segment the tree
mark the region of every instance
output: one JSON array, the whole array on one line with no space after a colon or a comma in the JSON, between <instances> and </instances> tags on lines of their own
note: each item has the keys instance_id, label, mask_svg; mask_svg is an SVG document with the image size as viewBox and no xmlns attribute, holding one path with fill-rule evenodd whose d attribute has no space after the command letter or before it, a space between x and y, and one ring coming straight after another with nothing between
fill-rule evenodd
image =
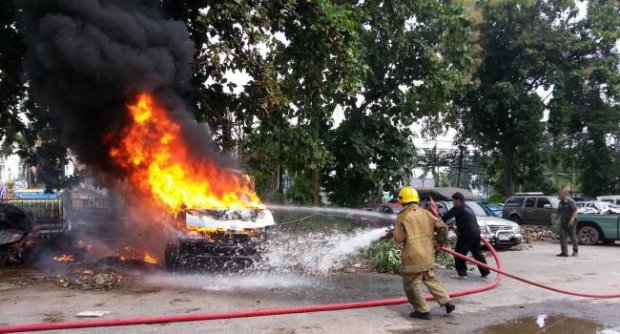
<instances>
[{"instance_id":1,"label":"tree","mask_svg":"<svg viewBox=\"0 0 620 334\"><path fill-rule=\"evenodd\" d=\"M587 17L570 25L571 39L564 51L566 55L565 61L559 64L559 70L554 77L553 99L550 104L550 113L549 128L558 147L566 151L569 157L576 156L576 164L579 168L579 180L584 194L592 196L620 191L620 172L618 168L620 154L613 144L614 138L618 138L620 119L620 54L617 46L620 40L620 9L618 1L588 1Z\"/></svg>"},{"instance_id":2,"label":"tree","mask_svg":"<svg viewBox=\"0 0 620 334\"><path fill-rule=\"evenodd\" d=\"M16 11L11 0L0 3L0 38L3 42L0 46L0 142L2 154L10 154L17 153L24 165L37 167L39 184L44 185L46 191L62 188L67 180L64 174L64 168L67 162L67 151L60 143L56 124L29 98L28 87L24 81L23 68L22 64L26 51L26 45L15 16Z\"/></svg>"},{"instance_id":3,"label":"tree","mask_svg":"<svg viewBox=\"0 0 620 334\"><path fill-rule=\"evenodd\" d=\"M361 42L360 62L363 72L357 94L348 97L342 104L344 119L338 127L329 133L329 150L334 156L333 164L324 171L326 180L325 187L331 201L337 204L355 206L378 197L382 190L392 190L407 181L416 162L410 127L413 122L424 118L439 119L454 107L453 103L471 82L470 69L473 61L466 43L470 36L470 23L459 4L453 1L425 1L365 1L356 8L360 15L359 33Z\"/></svg>"},{"instance_id":4,"label":"tree","mask_svg":"<svg viewBox=\"0 0 620 334\"><path fill-rule=\"evenodd\" d=\"M433 148L429 149L424 149L424 155L420 157L417 166L423 169L423 173L420 177L424 179L429 172L432 176L436 187L437 186L441 186L440 183L441 179L440 168L443 167L451 167L454 163L454 156L450 152L442 151L438 151L436 144Z\"/></svg>"},{"instance_id":5,"label":"tree","mask_svg":"<svg viewBox=\"0 0 620 334\"><path fill-rule=\"evenodd\" d=\"M481 173L481 168L477 162L477 158L476 154L473 154L466 151L461 151L462 157L457 157L457 161L452 162L451 166L445 171L445 176L448 186L459 188L476 189L481 189L485 186Z\"/></svg>"},{"instance_id":6,"label":"tree","mask_svg":"<svg viewBox=\"0 0 620 334\"><path fill-rule=\"evenodd\" d=\"M479 26L480 64L476 76L479 84L466 98L460 119L468 141L487 153L492 160L487 162L488 171L496 171L498 178L497 191L504 195L511 195L519 184L539 176L540 151L544 126L541 122L544 106L542 100L535 92L536 88L549 86L554 62L560 59L565 37L562 14L566 7L549 2L539 1L510 0L508 1L485 1L481 3L482 20Z\"/></svg>"},{"instance_id":7,"label":"tree","mask_svg":"<svg viewBox=\"0 0 620 334\"><path fill-rule=\"evenodd\" d=\"M13 5L11 1L5 1L0 4L0 39L2 42L0 45L0 143L2 147L1 154L10 154L13 150L13 145L19 138L21 132L25 131L25 125L19 116L20 108L20 104L25 97L26 89L22 82L22 62L26 49L26 45L15 24L14 11Z\"/></svg>"}]
</instances>

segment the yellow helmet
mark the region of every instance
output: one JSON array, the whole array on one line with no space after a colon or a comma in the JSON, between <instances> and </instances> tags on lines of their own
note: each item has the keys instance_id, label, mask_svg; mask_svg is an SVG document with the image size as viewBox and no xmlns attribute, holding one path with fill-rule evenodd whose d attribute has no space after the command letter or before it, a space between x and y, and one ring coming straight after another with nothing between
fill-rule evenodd
<instances>
[{"instance_id":1,"label":"yellow helmet","mask_svg":"<svg viewBox=\"0 0 620 334\"><path fill-rule=\"evenodd\" d=\"M412 203L410 202L415 202L419 203L419 197L418 193L415 189L410 186L406 186L400 190L399 195L399 200L401 204Z\"/></svg>"}]
</instances>

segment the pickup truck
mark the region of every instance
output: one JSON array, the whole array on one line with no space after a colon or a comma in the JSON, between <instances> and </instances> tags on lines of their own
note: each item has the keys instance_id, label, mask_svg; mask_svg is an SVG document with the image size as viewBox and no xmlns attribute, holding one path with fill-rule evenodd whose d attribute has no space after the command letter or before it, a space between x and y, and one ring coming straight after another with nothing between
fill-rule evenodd
<instances>
[{"instance_id":1,"label":"pickup truck","mask_svg":"<svg viewBox=\"0 0 620 334\"><path fill-rule=\"evenodd\" d=\"M620 240L620 215L604 215L585 214L577 216L577 237L580 244L589 245L593 245L600 242L607 243L613 243L617 240ZM559 226L556 222L553 229L555 233L559 233Z\"/></svg>"}]
</instances>

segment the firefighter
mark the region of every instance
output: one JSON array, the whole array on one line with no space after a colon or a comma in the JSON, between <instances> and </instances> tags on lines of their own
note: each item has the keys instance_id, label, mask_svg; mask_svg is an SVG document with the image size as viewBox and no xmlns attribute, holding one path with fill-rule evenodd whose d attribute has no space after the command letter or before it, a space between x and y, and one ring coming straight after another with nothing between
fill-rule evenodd
<instances>
[{"instance_id":1,"label":"firefighter","mask_svg":"<svg viewBox=\"0 0 620 334\"><path fill-rule=\"evenodd\" d=\"M451 313L455 308L441 282L435 277L434 268L434 233L437 232L437 241L439 245L447 240L447 226L439 219L433 216L431 212L418 206L419 198L417 191L410 186L406 186L399 192L399 201L403 205L403 209L397 216L393 237L396 244L403 244L401 266L400 270L403 280L403 285L407 298L414 308L409 317L430 320L430 308L424 297L419 283L423 282L439 304L446 309L446 313Z\"/></svg>"}]
</instances>

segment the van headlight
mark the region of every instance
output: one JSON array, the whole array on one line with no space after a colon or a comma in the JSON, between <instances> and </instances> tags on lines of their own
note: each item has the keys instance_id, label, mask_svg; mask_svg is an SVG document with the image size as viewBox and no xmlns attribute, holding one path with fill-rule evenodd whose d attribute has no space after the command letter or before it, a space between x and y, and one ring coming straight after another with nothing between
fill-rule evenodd
<instances>
[{"instance_id":1,"label":"van headlight","mask_svg":"<svg viewBox=\"0 0 620 334\"><path fill-rule=\"evenodd\" d=\"M487 235L491 235L492 233L492 232L489 226L485 225L483 230L482 228L482 234Z\"/></svg>"},{"instance_id":2,"label":"van headlight","mask_svg":"<svg viewBox=\"0 0 620 334\"><path fill-rule=\"evenodd\" d=\"M512 231L515 233L520 233L520 226L518 225L513 225L512 227Z\"/></svg>"}]
</instances>

